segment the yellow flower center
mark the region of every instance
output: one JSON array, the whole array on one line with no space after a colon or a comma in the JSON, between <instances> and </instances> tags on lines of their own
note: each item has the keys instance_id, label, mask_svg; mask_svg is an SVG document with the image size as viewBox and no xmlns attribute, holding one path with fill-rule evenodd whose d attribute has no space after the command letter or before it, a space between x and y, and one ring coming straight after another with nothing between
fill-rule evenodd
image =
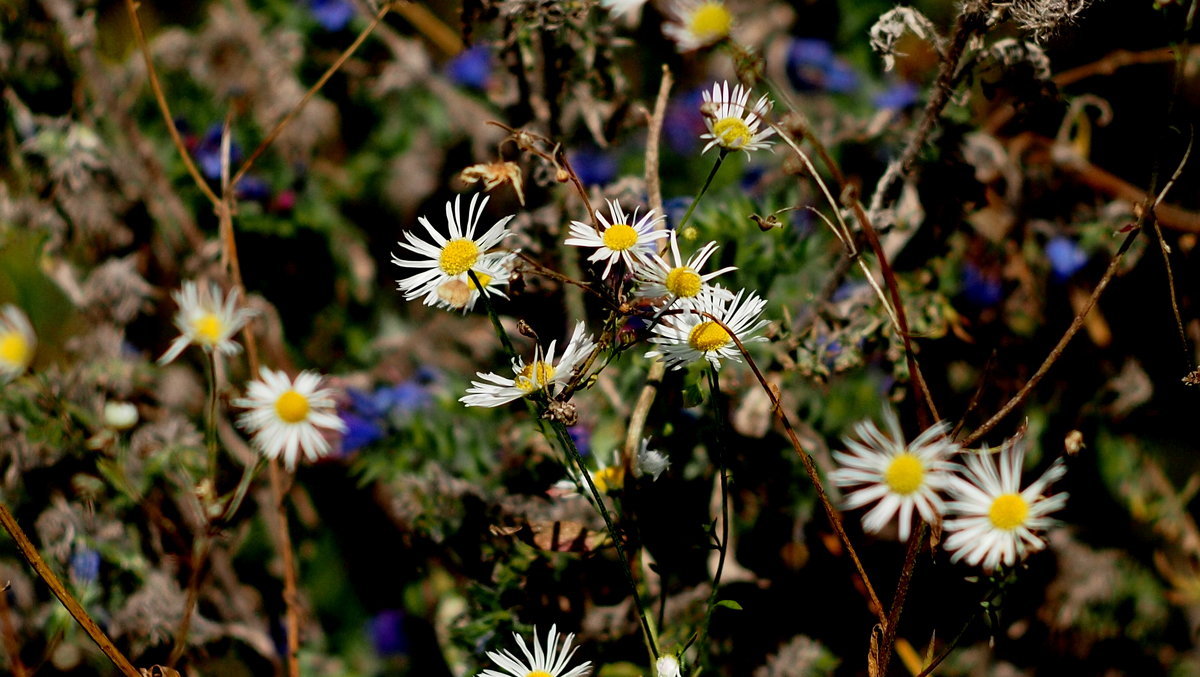
<instances>
[{"instance_id":1,"label":"yellow flower center","mask_svg":"<svg viewBox=\"0 0 1200 677\"><path fill-rule=\"evenodd\" d=\"M193 319L191 325L194 337L197 343L207 346L212 346L216 344L221 340L224 328L221 319L217 314L210 312L205 313Z\"/></svg>"},{"instance_id":2,"label":"yellow flower center","mask_svg":"<svg viewBox=\"0 0 1200 677\"><path fill-rule=\"evenodd\" d=\"M593 476L593 481L598 492L605 493L612 491L620 490L623 486L624 470L619 466L610 466L597 471Z\"/></svg>"},{"instance_id":3,"label":"yellow flower center","mask_svg":"<svg viewBox=\"0 0 1200 677\"><path fill-rule=\"evenodd\" d=\"M470 239L460 238L449 241L443 248L439 257L439 265L442 271L449 275L458 275L467 271L476 263L479 255L478 247Z\"/></svg>"},{"instance_id":4,"label":"yellow flower center","mask_svg":"<svg viewBox=\"0 0 1200 677\"><path fill-rule=\"evenodd\" d=\"M476 278L478 279L479 285L473 285L476 290L482 290L482 288L487 286L491 282L492 277L486 273L476 272Z\"/></svg>"},{"instance_id":5,"label":"yellow flower center","mask_svg":"<svg viewBox=\"0 0 1200 677\"><path fill-rule=\"evenodd\" d=\"M613 224L603 233L603 241L605 246L609 249L615 251L623 251L629 249L637 244L638 240L638 235L636 230L627 224Z\"/></svg>"},{"instance_id":6,"label":"yellow flower center","mask_svg":"<svg viewBox=\"0 0 1200 677\"><path fill-rule=\"evenodd\" d=\"M728 36L733 22L733 16L724 6L721 2L711 1L703 4L691 15L689 28L692 34L699 40L706 43L716 42Z\"/></svg>"},{"instance_id":7,"label":"yellow flower center","mask_svg":"<svg viewBox=\"0 0 1200 677\"><path fill-rule=\"evenodd\" d=\"M699 234L698 230L694 227L689 226L685 228L681 233L684 239L689 241L693 241L697 239Z\"/></svg>"},{"instance_id":8,"label":"yellow flower center","mask_svg":"<svg viewBox=\"0 0 1200 677\"><path fill-rule=\"evenodd\" d=\"M721 146L727 148L738 149L750 142L753 136L747 125L740 117L726 117L715 123L713 127L713 133Z\"/></svg>"},{"instance_id":9,"label":"yellow flower center","mask_svg":"<svg viewBox=\"0 0 1200 677\"><path fill-rule=\"evenodd\" d=\"M19 331L11 331L0 335L0 363L7 364L10 368L22 370L26 367L30 357L30 347L24 336Z\"/></svg>"},{"instance_id":10,"label":"yellow flower center","mask_svg":"<svg viewBox=\"0 0 1200 677\"><path fill-rule=\"evenodd\" d=\"M723 347L730 342L729 334L719 325L712 321L705 321L695 326L690 332L688 338L689 346L698 351L706 353Z\"/></svg>"},{"instance_id":11,"label":"yellow flower center","mask_svg":"<svg viewBox=\"0 0 1200 677\"><path fill-rule=\"evenodd\" d=\"M699 293L702 285L702 277L686 266L681 266L675 268L668 273L665 284L668 290L676 297L694 297Z\"/></svg>"},{"instance_id":12,"label":"yellow flower center","mask_svg":"<svg viewBox=\"0 0 1200 677\"><path fill-rule=\"evenodd\" d=\"M555 369L551 364L540 360L524 366L515 381L515 385L523 391L529 393L544 387L554 379Z\"/></svg>"},{"instance_id":13,"label":"yellow flower center","mask_svg":"<svg viewBox=\"0 0 1200 677\"><path fill-rule=\"evenodd\" d=\"M307 418L310 407L308 399L294 390L288 390L278 397L275 403L275 410L280 419L287 423L299 423Z\"/></svg>"},{"instance_id":14,"label":"yellow flower center","mask_svg":"<svg viewBox=\"0 0 1200 677\"><path fill-rule=\"evenodd\" d=\"M904 453L897 456L890 462L884 474L885 483L895 493L902 495L908 495L914 493L922 486L925 470L921 461L916 457L908 453Z\"/></svg>"},{"instance_id":15,"label":"yellow flower center","mask_svg":"<svg viewBox=\"0 0 1200 677\"><path fill-rule=\"evenodd\" d=\"M525 677L554 677L551 674L541 670L537 670L528 673Z\"/></svg>"},{"instance_id":16,"label":"yellow flower center","mask_svg":"<svg viewBox=\"0 0 1200 677\"><path fill-rule=\"evenodd\" d=\"M1017 493L1008 493L997 497L993 502L988 514L989 519L997 529L1010 530L1023 525L1028 515L1029 507L1026 501Z\"/></svg>"}]
</instances>

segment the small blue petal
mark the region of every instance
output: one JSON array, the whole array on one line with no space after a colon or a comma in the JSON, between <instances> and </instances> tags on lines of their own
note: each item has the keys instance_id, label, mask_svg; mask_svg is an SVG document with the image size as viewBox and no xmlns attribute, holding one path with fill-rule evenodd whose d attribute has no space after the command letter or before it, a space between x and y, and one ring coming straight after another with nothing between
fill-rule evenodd
<instances>
[{"instance_id":1,"label":"small blue petal","mask_svg":"<svg viewBox=\"0 0 1200 677\"><path fill-rule=\"evenodd\" d=\"M991 307L1000 303L1003 297L1002 283L998 275L986 273L973 263L968 262L964 267L962 272L963 278L963 294L970 303L979 307Z\"/></svg>"},{"instance_id":2,"label":"small blue petal","mask_svg":"<svg viewBox=\"0 0 1200 677\"><path fill-rule=\"evenodd\" d=\"M101 560L99 553L92 549L77 549L72 555L70 562L70 574L72 579L80 583L85 584L95 581L98 577Z\"/></svg>"},{"instance_id":3,"label":"small blue petal","mask_svg":"<svg viewBox=\"0 0 1200 677\"><path fill-rule=\"evenodd\" d=\"M345 28L353 18L356 12L354 5L350 0L307 0L310 10L316 22L328 31L339 31Z\"/></svg>"},{"instance_id":4,"label":"small blue petal","mask_svg":"<svg viewBox=\"0 0 1200 677\"><path fill-rule=\"evenodd\" d=\"M339 416L346 425L346 431L343 436L341 446L342 452L347 454L379 440L384 437L384 430L374 421L349 412L340 412Z\"/></svg>"},{"instance_id":5,"label":"small blue petal","mask_svg":"<svg viewBox=\"0 0 1200 677\"><path fill-rule=\"evenodd\" d=\"M458 54L446 65L445 72L447 77L458 85L478 90L486 90L491 77L492 67L492 57L489 47L482 45L477 45Z\"/></svg>"},{"instance_id":6,"label":"small blue petal","mask_svg":"<svg viewBox=\"0 0 1200 677\"><path fill-rule=\"evenodd\" d=\"M839 93L853 92L858 86L858 74L849 64L835 55L831 45L827 41L810 38L794 38L789 48L786 64L786 71L789 81L797 91L829 91Z\"/></svg>"},{"instance_id":7,"label":"small blue petal","mask_svg":"<svg viewBox=\"0 0 1200 677\"><path fill-rule=\"evenodd\" d=\"M1078 243L1065 236L1056 236L1046 243L1045 252L1049 260L1054 278L1060 282L1069 279L1087 263L1088 257Z\"/></svg>"},{"instance_id":8,"label":"small blue petal","mask_svg":"<svg viewBox=\"0 0 1200 677\"><path fill-rule=\"evenodd\" d=\"M875 96L873 102L876 107L883 110L904 110L916 104L918 100L919 89L913 82L903 80L894 83L886 89Z\"/></svg>"},{"instance_id":9,"label":"small blue petal","mask_svg":"<svg viewBox=\"0 0 1200 677\"><path fill-rule=\"evenodd\" d=\"M618 172L618 164L615 157L598 149L581 149L569 154L571 164L582 183L586 186L601 186L609 184L616 179Z\"/></svg>"},{"instance_id":10,"label":"small blue petal","mask_svg":"<svg viewBox=\"0 0 1200 677\"><path fill-rule=\"evenodd\" d=\"M368 630L376 652L381 656L387 657L407 654L409 650L409 638L405 631L405 615L402 610L393 609L380 612L370 619Z\"/></svg>"}]
</instances>

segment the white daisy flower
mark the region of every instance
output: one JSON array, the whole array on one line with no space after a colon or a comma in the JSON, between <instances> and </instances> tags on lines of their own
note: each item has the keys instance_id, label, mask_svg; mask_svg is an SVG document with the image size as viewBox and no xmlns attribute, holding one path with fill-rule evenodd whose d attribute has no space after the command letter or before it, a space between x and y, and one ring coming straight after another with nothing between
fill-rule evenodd
<instances>
[{"instance_id":1,"label":"white daisy flower","mask_svg":"<svg viewBox=\"0 0 1200 677\"><path fill-rule=\"evenodd\" d=\"M466 280L465 274L480 264L487 252L512 233L504 229L513 216L502 218L477 239L474 232L490 197L486 196L479 202L480 193L471 198L465 223L461 218L461 195L446 203L446 218L448 226L448 238L439 233L423 215L418 220L435 243L431 245L407 230L402 234L407 242L398 242L400 246L424 257L419 260L401 259L392 253L392 262L396 265L422 271L397 281L399 290L404 292L407 301L422 297L425 305L445 303L438 289L452 279Z\"/></svg>"},{"instance_id":2,"label":"white daisy flower","mask_svg":"<svg viewBox=\"0 0 1200 677\"><path fill-rule=\"evenodd\" d=\"M249 410L240 416L238 422L242 428L253 435L253 444L266 457L272 459L282 456L288 470L294 470L301 449L310 462L330 453L330 445L319 429L346 432L346 425L334 411L334 390L321 387L321 375L312 371L302 371L293 382L284 371L275 371L262 367L259 378L248 385L246 398L235 399L232 404Z\"/></svg>"},{"instance_id":3,"label":"white daisy flower","mask_svg":"<svg viewBox=\"0 0 1200 677\"><path fill-rule=\"evenodd\" d=\"M666 36L677 43L677 47L680 52L687 52L718 43L729 36L733 23L733 16L720 0L672 0L666 9L667 16L672 20L663 24L663 31Z\"/></svg>"},{"instance_id":4,"label":"white daisy flower","mask_svg":"<svg viewBox=\"0 0 1200 677\"><path fill-rule=\"evenodd\" d=\"M435 290L436 298L434 305L453 310L461 310L464 314L473 309L477 301L481 296L479 287L472 282L467 272L446 279L438 284ZM479 281L491 296L509 297L500 289L508 284L516 254L502 251L483 255L472 269Z\"/></svg>"},{"instance_id":5,"label":"white daisy flower","mask_svg":"<svg viewBox=\"0 0 1200 677\"><path fill-rule=\"evenodd\" d=\"M473 382L466 395L459 400L467 406L497 407L543 389L552 397L570 382L574 370L590 353L595 345L591 337L584 333L585 324L581 321L576 324L573 336L555 365L556 341L552 341L544 354L537 348L532 362L526 364L521 357L512 362L515 378L506 378L493 373L478 372L477 376L482 380Z\"/></svg>"},{"instance_id":6,"label":"white daisy flower","mask_svg":"<svg viewBox=\"0 0 1200 677\"><path fill-rule=\"evenodd\" d=\"M650 438L643 438L634 469L635 475L639 476L650 475L655 482L664 471L670 467L670 462L661 451L649 449Z\"/></svg>"},{"instance_id":7,"label":"white daisy flower","mask_svg":"<svg viewBox=\"0 0 1200 677\"><path fill-rule=\"evenodd\" d=\"M673 655L663 655L658 658L656 662L656 677L681 677L681 666L677 657Z\"/></svg>"},{"instance_id":8,"label":"white daisy flower","mask_svg":"<svg viewBox=\"0 0 1200 677\"><path fill-rule=\"evenodd\" d=\"M698 272L719 246L711 241L684 262L679 250L676 231L671 230L669 234L673 266L655 252L638 267L635 274L642 283L635 295L642 298L654 298L667 297L671 300L697 297L703 289L710 288L706 283L724 273L736 270L734 266L726 267L703 276ZM722 289L731 299L733 295L727 290Z\"/></svg>"},{"instance_id":9,"label":"white daisy flower","mask_svg":"<svg viewBox=\"0 0 1200 677\"><path fill-rule=\"evenodd\" d=\"M661 356L670 368L678 369L700 359L707 359L715 369L719 369L721 359L730 359L741 362L740 352L730 336L723 327L707 317L692 311L706 312L720 320L743 344L768 340L764 337L752 335L768 324L766 320L758 319L767 302L752 292L747 295L744 289L731 299L723 288L715 286L709 291L705 291L696 297L680 301L677 307L678 313L664 316L653 326L653 332L659 335L648 339L660 347L645 353L646 358Z\"/></svg>"},{"instance_id":10,"label":"white daisy flower","mask_svg":"<svg viewBox=\"0 0 1200 677\"><path fill-rule=\"evenodd\" d=\"M628 217L616 201L608 200L612 221L607 220L599 209L594 214L604 226L599 234L592 225L572 220L570 227L571 236L564 241L567 245L598 248L587 260L592 261L608 260L602 277L607 278L614 262L621 259L629 270L657 249L654 241L667 237L669 232L655 229L655 224L664 220L664 216L654 216L654 210L649 210L639 221L636 210Z\"/></svg>"},{"instance_id":11,"label":"white daisy flower","mask_svg":"<svg viewBox=\"0 0 1200 677\"><path fill-rule=\"evenodd\" d=\"M0 308L0 384L9 381L24 373L33 359L36 347L36 336L28 319L24 312L14 305L8 304Z\"/></svg>"},{"instance_id":12,"label":"white daisy flower","mask_svg":"<svg viewBox=\"0 0 1200 677\"><path fill-rule=\"evenodd\" d=\"M843 439L851 453L834 452L834 458L842 466L831 474L831 480L838 486L862 486L846 496L846 508L853 509L879 501L863 518L864 530L873 533L881 531L899 513L899 538L903 541L909 537L914 507L924 521L934 523L946 508L938 493L948 488L956 465L948 461L948 457L958 451L958 446L945 437L950 425L943 421L932 426L906 445L896 413L889 408L883 412L888 434L883 433L872 421L859 422L854 428L861 441Z\"/></svg>"},{"instance_id":13,"label":"white daisy flower","mask_svg":"<svg viewBox=\"0 0 1200 677\"><path fill-rule=\"evenodd\" d=\"M181 333L159 360L160 366L175 360L189 344L198 345L208 353L217 352L227 355L235 355L241 352L241 347L233 338L255 314L252 310L239 307L239 291L234 287L223 300L220 288L214 283L203 289L192 281L184 282L181 290L171 294L180 308L173 321Z\"/></svg>"},{"instance_id":14,"label":"white daisy flower","mask_svg":"<svg viewBox=\"0 0 1200 677\"><path fill-rule=\"evenodd\" d=\"M613 450L610 462L594 470L588 470L593 484L599 494L618 493L624 488L625 473L619 450ZM554 488L565 494L578 492L584 495L590 495L586 485L573 467L567 466L569 478L561 480L555 483Z\"/></svg>"},{"instance_id":15,"label":"white daisy flower","mask_svg":"<svg viewBox=\"0 0 1200 677\"><path fill-rule=\"evenodd\" d=\"M1019 490L1026 447L1024 440L1009 440L997 455L988 453L966 454L962 477L952 477L949 489L951 500L947 504L948 513L957 517L945 519L944 528L949 534L945 541L946 551L953 552L952 561L964 560L971 565L981 565L988 570L1015 564L1029 552L1043 549L1046 543L1033 532L1053 527L1057 522L1046 515L1065 506L1067 494L1061 493L1047 497L1042 496L1050 484L1061 478L1067 472L1062 458L1057 459L1043 475L1024 490Z\"/></svg>"},{"instance_id":16,"label":"white daisy flower","mask_svg":"<svg viewBox=\"0 0 1200 677\"><path fill-rule=\"evenodd\" d=\"M714 84L712 92L703 92L704 119L708 132L700 136L709 141L702 151L703 154L716 145L725 150L744 150L748 156L750 151L768 148L773 144L765 140L774 134L774 129L769 126L758 132L760 124L764 124L766 114L771 110L772 104L764 94L752 109L746 110L750 91L737 84L730 92L727 81L720 84Z\"/></svg>"},{"instance_id":17,"label":"white daisy flower","mask_svg":"<svg viewBox=\"0 0 1200 677\"><path fill-rule=\"evenodd\" d=\"M567 671L566 666L578 647L572 649L571 645L575 635L570 632L563 640L561 648L558 646L556 624L549 631L544 651L538 640L535 628L533 642L534 646L532 654L519 634L513 633L518 645L525 658L525 662L507 650L496 652L487 651L487 656L504 671L485 670L476 677L582 677L590 672L591 661L586 661Z\"/></svg>"},{"instance_id":18,"label":"white daisy flower","mask_svg":"<svg viewBox=\"0 0 1200 677\"><path fill-rule=\"evenodd\" d=\"M620 17L624 15L634 13L641 9L647 0L600 0L600 5L608 9L613 17Z\"/></svg>"}]
</instances>

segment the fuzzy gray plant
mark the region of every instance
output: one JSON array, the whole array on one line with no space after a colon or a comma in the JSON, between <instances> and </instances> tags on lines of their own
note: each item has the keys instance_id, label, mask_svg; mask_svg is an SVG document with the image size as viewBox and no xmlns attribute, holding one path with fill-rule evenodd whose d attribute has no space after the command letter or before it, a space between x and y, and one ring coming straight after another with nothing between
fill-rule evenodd
<instances>
[{"instance_id":1,"label":"fuzzy gray plant","mask_svg":"<svg viewBox=\"0 0 1200 677\"><path fill-rule=\"evenodd\" d=\"M1079 15L1091 4L1092 0L1014 0L1008 7L1012 19L1025 31L1031 34L1036 41L1041 42L1064 30L1068 26L1074 23Z\"/></svg>"}]
</instances>

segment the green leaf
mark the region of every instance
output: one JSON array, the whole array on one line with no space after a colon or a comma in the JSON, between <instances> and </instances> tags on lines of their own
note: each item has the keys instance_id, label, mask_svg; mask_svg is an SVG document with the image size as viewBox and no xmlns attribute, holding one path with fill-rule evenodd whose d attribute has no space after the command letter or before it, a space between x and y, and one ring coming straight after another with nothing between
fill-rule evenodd
<instances>
[{"instance_id":1,"label":"green leaf","mask_svg":"<svg viewBox=\"0 0 1200 677\"><path fill-rule=\"evenodd\" d=\"M721 600L716 602L714 606L727 608L738 611L742 611L742 607L736 601L725 599L727 600Z\"/></svg>"}]
</instances>

